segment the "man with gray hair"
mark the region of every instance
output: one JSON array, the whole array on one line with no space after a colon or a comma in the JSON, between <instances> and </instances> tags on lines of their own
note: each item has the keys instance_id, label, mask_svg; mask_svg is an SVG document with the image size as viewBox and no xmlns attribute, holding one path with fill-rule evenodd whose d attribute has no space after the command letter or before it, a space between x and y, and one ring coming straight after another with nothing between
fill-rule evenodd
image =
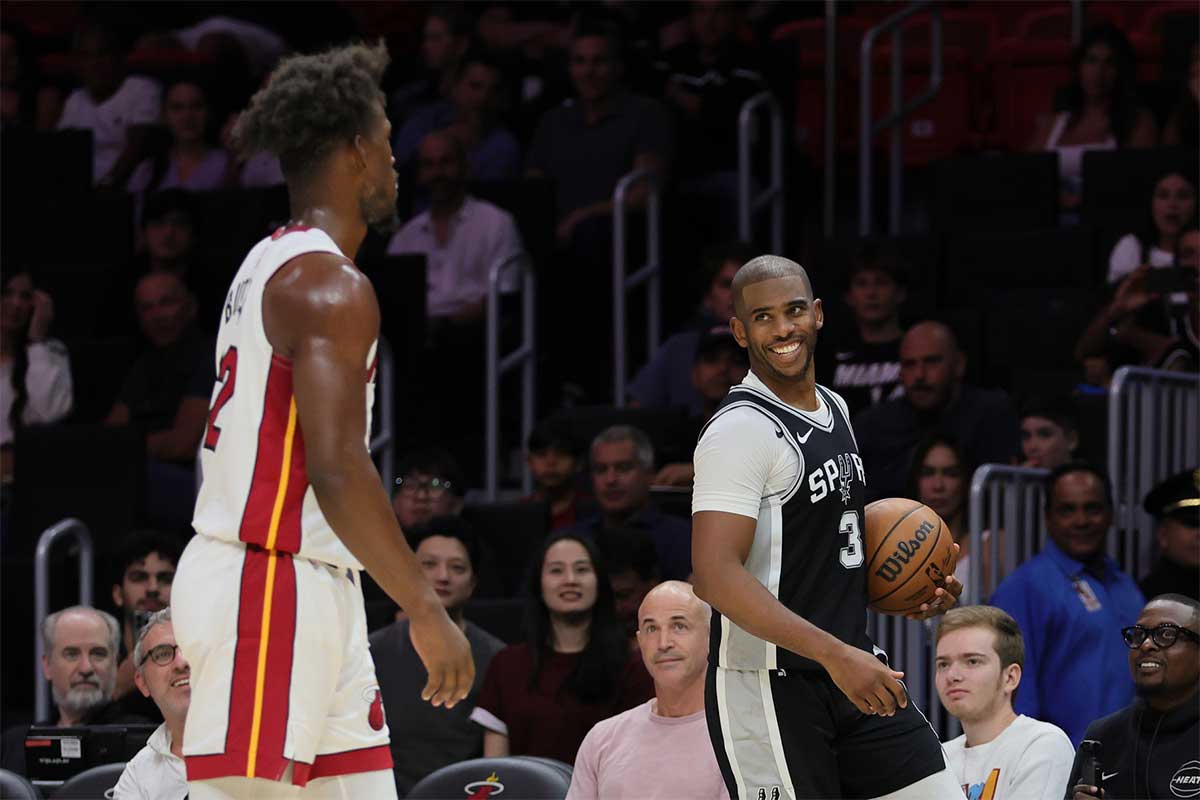
<instances>
[{"instance_id":1,"label":"man with gray hair","mask_svg":"<svg viewBox=\"0 0 1200 800\"><path fill-rule=\"evenodd\" d=\"M628 425L613 425L604 430L594 438L589 451L594 494L600 509L599 513L581 521L576 527L578 531L589 534L601 545L606 531L618 528L630 528L646 531L654 541L661 573L665 578L683 580L691 574L691 529L688 521L665 514L650 501L649 492L654 475L654 449L649 437L638 428Z\"/></svg>"},{"instance_id":2,"label":"man with gray hair","mask_svg":"<svg viewBox=\"0 0 1200 800\"><path fill-rule=\"evenodd\" d=\"M151 735L146 745L129 761L114 790L114 800L184 800L188 795L186 769L182 756L183 730L190 701L190 667L180 650L175 638L170 607L154 613L139 631L133 653L134 681L142 695L151 698L163 715L164 721Z\"/></svg>"},{"instance_id":3,"label":"man with gray hair","mask_svg":"<svg viewBox=\"0 0 1200 800\"><path fill-rule=\"evenodd\" d=\"M43 674L49 682L56 711L52 718L37 722L42 726L72 727L81 725L132 722L145 723L146 719L129 714L112 702L115 685L120 629L117 620L107 613L87 606L74 606L49 614L41 624ZM0 767L25 775L24 740L30 726L17 726L5 732Z\"/></svg>"}]
</instances>

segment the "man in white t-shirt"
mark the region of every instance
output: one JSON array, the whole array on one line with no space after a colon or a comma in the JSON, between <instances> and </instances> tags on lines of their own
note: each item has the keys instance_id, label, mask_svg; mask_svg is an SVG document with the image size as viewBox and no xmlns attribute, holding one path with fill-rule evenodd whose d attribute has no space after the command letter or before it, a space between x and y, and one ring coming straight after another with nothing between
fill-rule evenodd
<instances>
[{"instance_id":1,"label":"man in white t-shirt","mask_svg":"<svg viewBox=\"0 0 1200 800\"><path fill-rule=\"evenodd\" d=\"M161 89L158 83L146 77L125 76L123 58L115 31L93 22L79 32L75 52L82 86L68 96L58 123L58 129L87 129L93 133L93 181L98 184L122 186L141 159L146 127L160 122Z\"/></svg>"},{"instance_id":2,"label":"man in white t-shirt","mask_svg":"<svg viewBox=\"0 0 1200 800\"><path fill-rule=\"evenodd\" d=\"M970 606L948 610L938 630L936 654L936 687L943 706L962 723L965 733L944 745L949 764L959 780L968 800L1033 800L1064 797L1074 756L1070 740L1059 727L1013 712L1013 701L1020 682L1024 657L1024 640L1016 621L1001 609L990 606Z\"/></svg>"},{"instance_id":3,"label":"man in white t-shirt","mask_svg":"<svg viewBox=\"0 0 1200 800\"><path fill-rule=\"evenodd\" d=\"M695 596L690 584L670 580L649 591L639 609L637 640L646 667L655 683L655 698L596 725L585 738L577 755L567 800L609 800L696 797L729 799L709 738L704 709L704 689L711 608Z\"/></svg>"},{"instance_id":4,"label":"man in white t-shirt","mask_svg":"<svg viewBox=\"0 0 1200 800\"><path fill-rule=\"evenodd\" d=\"M114 790L113 800L184 800L188 795L186 771L182 756L183 730L190 701L190 667L176 643L169 607L153 614L139 632L133 655L136 685L143 695L152 698L166 720L151 735L146 745L127 765Z\"/></svg>"}]
</instances>

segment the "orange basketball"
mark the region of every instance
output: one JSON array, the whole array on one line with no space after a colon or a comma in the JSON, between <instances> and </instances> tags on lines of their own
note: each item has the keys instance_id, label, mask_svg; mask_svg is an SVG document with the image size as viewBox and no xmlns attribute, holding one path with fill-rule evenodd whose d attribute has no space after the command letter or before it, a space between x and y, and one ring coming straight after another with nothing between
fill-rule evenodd
<instances>
[{"instance_id":1,"label":"orange basketball","mask_svg":"<svg viewBox=\"0 0 1200 800\"><path fill-rule=\"evenodd\" d=\"M868 603L871 608L884 614L901 615L918 611L921 604L933 601L936 588L944 586L945 577L953 574L956 564L952 532L940 517L931 509L917 501L903 498L887 498L868 504L865 509L865 541L867 560Z\"/></svg>"}]
</instances>

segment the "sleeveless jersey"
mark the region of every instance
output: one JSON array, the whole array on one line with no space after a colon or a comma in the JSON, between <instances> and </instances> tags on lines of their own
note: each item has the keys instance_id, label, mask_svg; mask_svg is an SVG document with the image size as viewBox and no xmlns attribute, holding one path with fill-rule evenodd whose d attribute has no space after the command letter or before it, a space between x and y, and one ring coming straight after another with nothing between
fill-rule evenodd
<instances>
[{"instance_id":1,"label":"sleeveless jersey","mask_svg":"<svg viewBox=\"0 0 1200 800\"><path fill-rule=\"evenodd\" d=\"M307 477L303 431L299 423L293 390L292 361L274 352L266 336L262 313L263 293L271 276L294 258L307 253L326 252L344 256L333 240L320 229L297 226L280 229L251 249L232 282L223 310L217 339L216 376L201 455L202 481L192 525L198 533L219 539L285 552L342 567L363 569L334 532L319 507ZM370 433L377 342L372 344L364 369L366 430Z\"/></svg>"},{"instance_id":2,"label":"sleeveless jersey","mask_svg":"<svg viewBox=\"0 0 1200 800\"><path fill-rule=\"evenodd\" d=\"M827 420L786 405L751 386L739 383L731 390L700 435L721 415L739 407L753 410L796 452L800 469L785 493L762 498L752 546L745 567L786 607L846 643L869 652L879 653L866 632L867 614L865 557L862 536L866 476L843 400L819 384L816 391L830 409ZM822 669L819 664L750 634L714 609L710 637L710 663L729 669Z\"/></svg>"}]
</instances>

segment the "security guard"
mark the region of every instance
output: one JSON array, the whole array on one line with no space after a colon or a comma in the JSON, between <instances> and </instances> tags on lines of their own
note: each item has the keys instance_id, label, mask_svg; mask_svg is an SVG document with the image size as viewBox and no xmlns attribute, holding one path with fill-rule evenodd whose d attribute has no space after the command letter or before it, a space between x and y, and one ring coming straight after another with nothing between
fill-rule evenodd
<instances>
[{"instance_id":1,"label":"security guard","mask_svg":"<svg viewBox=\"0 0 1200 800\"><path fill-rule=\"evenodd\" d=\"M1155 534L1160 557L1153 569L1141 582L1140 587L1145 597L1150 598L1167 593L1174 593L1197 599L1200 594L1200 469L1189 469L1163 481L1147 494L1144 501L1144 509L1156 519Z\"/></svg>"}]
</instances>

